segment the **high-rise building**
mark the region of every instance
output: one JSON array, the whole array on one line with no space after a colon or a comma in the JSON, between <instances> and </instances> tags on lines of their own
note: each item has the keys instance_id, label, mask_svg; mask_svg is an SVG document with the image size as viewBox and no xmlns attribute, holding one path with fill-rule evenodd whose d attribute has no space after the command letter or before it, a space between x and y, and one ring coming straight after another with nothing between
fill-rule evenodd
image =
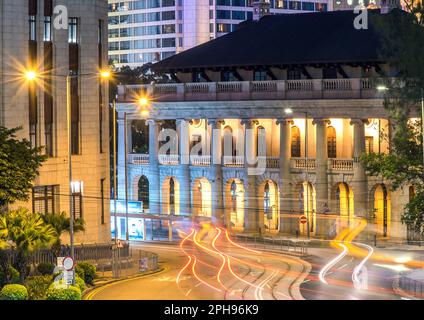
<instances>
[{"instance_id":1,"label":"high-rise building","mask_svg":"<svg viewBox=\"0 0 424 320\"><path fill-rule=\"evenodd\" d=\"M34 212L44 212L55 213L65 211L69 214L69 204L71 198L75 217L82 217L86 224L86 232L76 234L76 242L95 243L110 241L110 225L108 200L109 194L109 159L107 83L99 77L99 70L107 66L107 0L87 0L28 0L24 1L2 0L0 4L0 125L10 128L23 127L18 133L19 137L29 139L33 146L43 146L48 159L41 167L39 176L34 182L29 201L16 203L11 207L25 207ZM72 97L70 101L72 165L72 195L70 191L68 160L67 107L67 78L70 74L70 92ZM28 72L32 73L34 79L30 80L25 77Z\"/></svg>"},{"instance_id":2,"label":"high-rise building","mask_svg":"<svg viewBox=\"0 0 424 320\"><path fill-rule=\"evenodd\" d=\"M332 1L326 0L305 0L299 1L277 0L263 0L259 1L253 0L129 0L125 1L109 0L109 62L117 67L128 65L135 68L146 63L158 61L222 35L235 30L240 22L254 18L254 6L263 4L268 8L271 14L324 11L332 10Z\"/></svg>"}]
</instances>

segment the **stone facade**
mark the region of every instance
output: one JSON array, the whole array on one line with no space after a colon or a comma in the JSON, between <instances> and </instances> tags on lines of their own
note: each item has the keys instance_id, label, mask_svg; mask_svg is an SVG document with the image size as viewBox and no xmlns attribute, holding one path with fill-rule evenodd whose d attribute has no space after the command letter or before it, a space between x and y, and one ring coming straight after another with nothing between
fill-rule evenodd
<instances>
[{"instance_id":1,"label":"stone facade","mask_svg":"<svg viewBox=\"0 0 424 320\"><path fill-rule=\"evenodd\" d=\"M42 167L33 186L57 186L55 192L59 203L55 211L65 211L69 213L69 184L66 97L66 77L69 72L69 51L68 29L56 29L52 24L57 15L51 14L51 40L46 41L45 30L45 6L50 1L24 1L2 0L0 7L0 124L9 128L21 126L20 137L29 139L29 82L22 76L29 67L29 5L35 2L36 8L34 36L37 48L36 72L41 75L36 80L36 121L35 140L37 145L42 146L46 145L45 110L45 94L44 61L46 42L50 43L53 49L53 61L51 78L53 103L52 154ZM108 92L107 83L99 78L99 65L107 66L107 0L76 0L70 1L52 0L52 8L61 5L66 7L69 17L77 18L78 24L77 42L79 49L78 57L79 63L78 77L79 105L79 154L72 156L73 170L72 180L83 182L82 207L82 215L86 223L86 231L76 235L75 242L94 243L106 242L110 240L109 194L109 165ZM32 197L27 203L16 203L13 207L24 206L33 211Z\"/></svg>"},{"instance_id":2,"label":"stone facade","mask_svg":"<svg viewBox=\"0 0 424 320\"><path fill-rule=\"evenodd\" d=\"M306 215L309 219L311 236L326 238L331 237L335 231L354 222L358 217L368 220L367 237L383 239L406 238L406 227L399 222L402 211L409 198L409 188L394 191L390 190L390 183L378 177L368 177L358 158L365 151L388 152L390 143L379 136L381 132L389 132L389 123L381 93L373 86L364 85L368 79L346 79L287 80L217 83L185 83L183 88L208 86L209 90L192 90L184 96L178 88L181 84L137 86L120 87L119 118L126 112L129 135L132 121L144 121L131 94L149 94L152 100L149 121L149 155L128 153L129 200L139 200L138 180L144 175L149 181L150 193L150 214L206 216L230 228L247 232L267 231L294 234L306 234L305 226L298 223L299 215ZM175 119L178 138L178 151L174 154L158 154L161 123ZM175 213L169 210L169 178L175 179ZM253 88L262 88L263 99L249 99L247 92ZM314 89L304 89L310 81L320 82L319 88L330 88L319 93ZM267 167L257 174L249 174L248 168L258 166L262 161ZM122 144L125 124L120 121L118 142ZM278 89L268 90L275 83L282 88L281 99L269 98L279 94ZM228 132L231 132L232 151L225 151ZM201 137L202 150L199 154L192 144ZM264 147L259 147L259 129L264 129ZM190 164L180 163L190 147ZM122 180L119 184L119 194L122 199L126 183ZM220 85L229 87L222 95L217 89ZM253 165L245 160L253 157L256 161ZM288 90L296 81L298 89ZM166 87L168 94L158 94ZM261 90L255 89L254 94L261 95ZM304 99L307 94L315 99ZM120 162L119 171L126 163ZM237 86L249 88L240 91ZM119 157L123 159L123 146Z\"/></svg>"}]
</instances>

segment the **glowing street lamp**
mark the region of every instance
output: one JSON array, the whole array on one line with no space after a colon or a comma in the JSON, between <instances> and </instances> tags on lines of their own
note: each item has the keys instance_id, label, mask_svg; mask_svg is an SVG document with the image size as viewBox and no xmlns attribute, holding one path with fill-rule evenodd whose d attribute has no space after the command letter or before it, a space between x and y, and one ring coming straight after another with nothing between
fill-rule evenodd
<instances>
[{"instance_id":1,"label":"glowing street lamp","mask_svg":"<svg viewBox=\"0 0 424 320\"><path fill-rule=\"evenodd\" d=\"M25 78L29 81L34 81L37 77L37 73L33 70L29 70L25 72Z\"/></svg>"}]
</instances>

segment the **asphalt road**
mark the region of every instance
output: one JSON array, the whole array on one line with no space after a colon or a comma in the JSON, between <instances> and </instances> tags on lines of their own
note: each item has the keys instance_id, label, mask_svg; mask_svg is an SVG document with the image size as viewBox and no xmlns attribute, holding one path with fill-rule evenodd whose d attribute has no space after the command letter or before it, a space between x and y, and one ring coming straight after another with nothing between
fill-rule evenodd
<instances>
[{"instance_id":1,"label":"asphalt road","mask_svg":"<svg viewBox=\"0 0 424 320\"><path fill-rule=\"evenodd\" d=\"M96 300L269 300L329 300L388 300L408 299L393 288L394 281L405 268L402 261L393 262L397 259L405 259L405 252L376 249L366 245L352 242L349 238L349 233L344 234L331 248L309 248L307 256L300 258L293 253L289 254L270 252L270 247L255 248L234 242L228 235L225 230L209 226L192 228L179 245L143 243L138 246L144 250L159 253L159 262L166 268L162 272L145 277L118 282L102 287L91 294L90 298ZM418 253L408 253L408 259L418 259Z\"/></svg>"},{"instance_id":2,"label":"asphalt road","mask_svg":"<svg viewBox=\"0 0 424 320\"><path fill-rule=\"evenodd\" d=\"M90 297L94 300L188 300L192 299L203 300L278 299L303 299L299 290L299 286L309 273L310 265L295 256L276 254L244 248L226 238L225 231L212 229L207 232L194 232L179 246L164 244L144 244L139 246L144 250L152 251L159 254L159 261L166 268L163 272L142 278L129 280L108 285L97 290Z\"/></svg>"}]
</instances>

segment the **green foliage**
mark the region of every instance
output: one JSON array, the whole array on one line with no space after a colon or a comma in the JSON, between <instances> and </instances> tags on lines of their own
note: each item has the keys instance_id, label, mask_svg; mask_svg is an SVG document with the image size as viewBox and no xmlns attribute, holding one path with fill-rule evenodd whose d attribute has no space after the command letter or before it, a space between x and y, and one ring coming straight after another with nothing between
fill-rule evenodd
<instances>
[{"instance_id":1,"label":"green foliage","mask_svg":"<svg viewBox=\"0 0 424 320\"><path fill-rule=\"evenodd\" d=\"M56 237L55 241L52 247L53 252L55 253L56 257L59 255L61 247L61 235L66 232L70 232L70 217L67 216L65 212L62 212L58 214L46 213L40 213L42 219L46 225L50 225L55 231ZM85 221L81 218L77 218L74 222L74 233L80 232L85 230Z\"/></svg>"},{"instance_id":2,"label":"green foliage","mask_svg":"<svg viewBox=\"0 0 424 320\"><path fill-rule=\"evenodd\" d=\"M45 275L52 275L54 271L55 267L55 265L51 263L47 262L41 262L37 267L37 272L44 276Z\"/></svg>"},{"instance_id":3,"label":"green foliage","mask_svg":"<svg viewBox=\"0 0 424 320\"><path fill-rule=\"evenodd\" d=\"M83 279L85 279L85 271L81 266L80 267L78 263L75 267L75 272L77 276Z\"/></svg>"},{"instance_id":4,"label":"green foliage","mask_svg":"<svg viewBox=\"0 0 424 320\"><path fill-rule=\"evenodd\" d=\"M81 292L85 292L84 291L86 288L85 281L81 278L78 276L75 277L75 282L76 286L80 288Z\"/></svg>"},{"instance_id":5,"label":"green foliage","mask_svg":"<svg viewBox=\"0 0 424 320\"><path fill-rule=\"evenodd\" d=\"M7 284L15 284L19 283L20 279L20 275L18 271L14 268L11 266L7 266L7 270L6 271L4 267L0 268L0 287L2 287Z\"/></svg>"},{"instance_id":6,"label":"green foliage","mask_svg":"<svg viewBox=\"0 0 424 320\"><path fill-rule=\"evenodd\" d=\"M49 288L54 278L50 275L44 275L42 276L38 276L28 277L25 282L25 285L28 291L28 296L29 300L45 300L46 298L47 291Z\"/></svg>"},{"instance_id":7,"label":"green foliage","mask_svg":"<svg viewBox=\"0 0 424 320\"><path fill-rule=\"evenodd\" d=\"M20 273L20 279L22 284L24 282L26 275L26 270L28 263L29 254L41 248L49 248L55 240L55 231L50 225L46 225L39 214L32 213L26 209L21 208L16 210L0 215L0 229L1 241L6 242L9 247L17 252L16 260L14 264L17 269Z\"/></svg>"},{"instance_id":8,"label":"green foliage","mask_svg":"<svg viewBox=\"0 0 424 320\"><path fill-rule=\"evenodd\" d=\"M49 287L46 294L47 300L81 300L81 291L79 287L75 286L71 286L57 287L56 288L54 284Z\"/></svg>"},{"instance_id":9,"label":"green foliage","mask_svg":"<svg viewBox=\"0 0 424 320\"><path fill-rule=\"evenodd\" d=\"M27 139L18 140L15 133L21 128L8 129L4 127L0 126L0 207L13 203L18 200L21 201L27 201L29 197L29 192L33 185L33 181L38 176L40 165L47 159L45 155L41 155L42 148L33 148Z\"/></svg>"},{"instance_id":10,"label":"green foliage","mask_svg":"<svg viewBox=\"0 0 424 320\"><path fill-rule=\"evenodd\" d=\"M361 159L368 173L375 176L381 176L390 181L392 189L403 187L413 186L414 192L411 196L409 204L405 207L401 220L407 225L408 229L424 235L424 186L423 143L421 121L410 121L412 111L421 114L419 108L424 86L424 56L421 51L424 46L424 7L419 3L407 0L406 4L410 13L399 11L394 11L389 15L374 15L375 24L379 32L383 35L381 57L389 60L399 73L397 81L386 81L389 85L385 102L385 107L389 114L392 130L389 154L375 154L363 155Z\"/></svg>"},{"instance_id":11,"label":"green foliage","mask_svg":"<svg viewBox=\"0 0 424 320\"><path fill-rule=\"evenodd\" d=\"M28 293L27 289L23 286L18 284L11 284L4 286L0 293L0 300L27 300L28 298Z\"/></svg>"},{"instance_id":12,"label":"green foliage","mask_svg":"<svg viewBox=\"0 0 424 320\"><path fill-rule=\"evenodd\" d=\"M94 284L94 280L96 276L96 267L93 265L87 262L82 262L78 263L75 270L78 276L82 278L85 282L87 284L93 285Z\"/></svg>"}]
</instances>

